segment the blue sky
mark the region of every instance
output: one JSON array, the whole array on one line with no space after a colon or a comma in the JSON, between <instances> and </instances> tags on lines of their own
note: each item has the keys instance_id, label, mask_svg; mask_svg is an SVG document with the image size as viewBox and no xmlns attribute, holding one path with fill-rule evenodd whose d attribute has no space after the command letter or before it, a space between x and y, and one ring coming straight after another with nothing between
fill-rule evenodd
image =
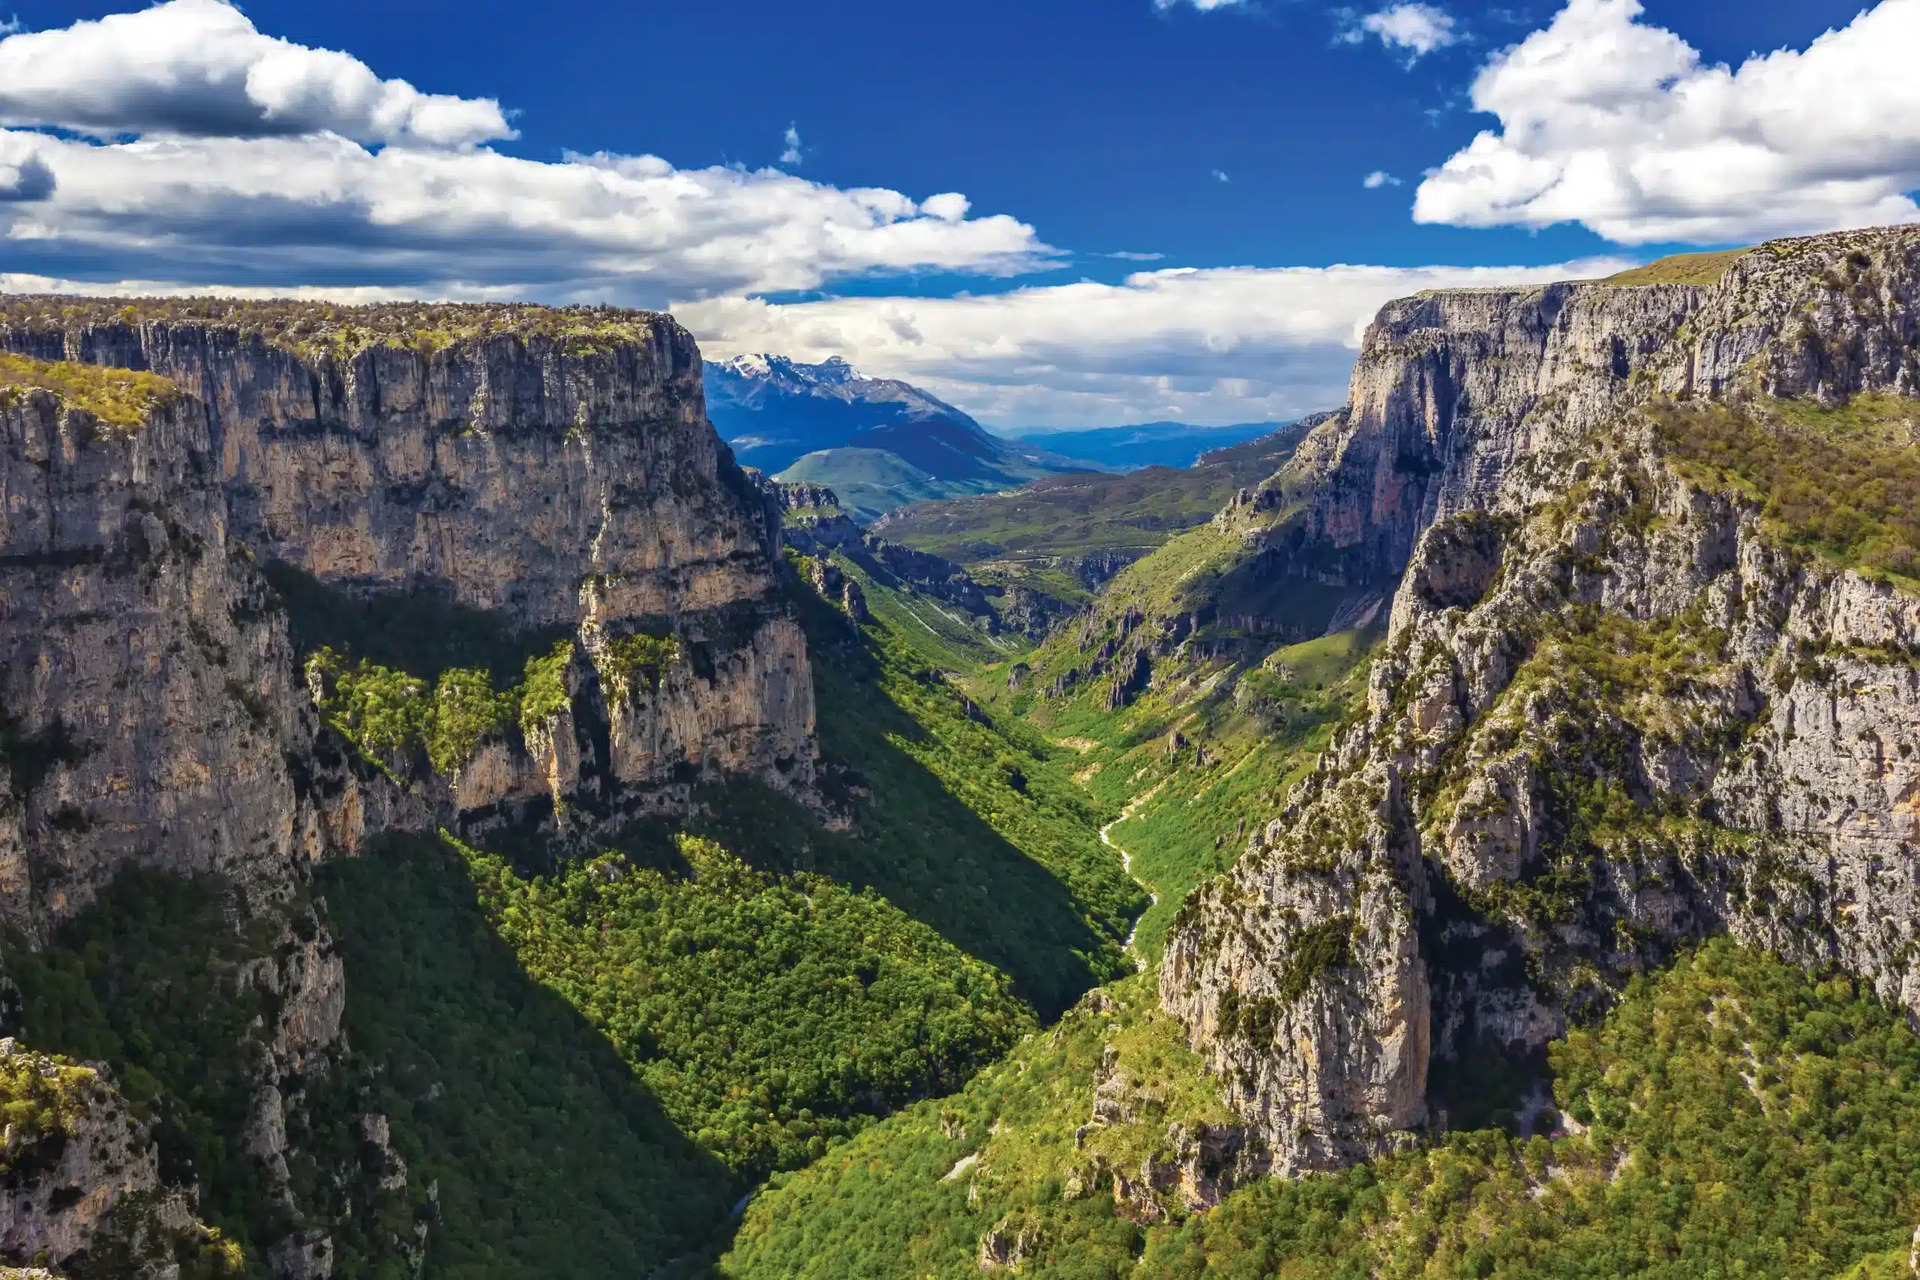
<instances>
[{"instance_id":1,"label":"blue sky","mask_svg":"<svg viewBox=\"0 0 1920 1280\"><path fill-rule=\"evenodd\" d=\"M963 8L846 0L827 9L754 0L531 6L492 0L308 4L175 0L128 24L134 5L23 2L0 62L0 284L20 288L314 290L344 297L475 296L673 306L713 354L764 348L915 378L998 424L1083 425L1167 416L1214 422L1286 416L1337 399L1360 323L1383 299L1416 287L1573 274L1674 250L1909 217L1920 164L1920 0L1733 5L1657 0L1329 5L1297 0L980 0Z\"/></svg>"}]
</instances>

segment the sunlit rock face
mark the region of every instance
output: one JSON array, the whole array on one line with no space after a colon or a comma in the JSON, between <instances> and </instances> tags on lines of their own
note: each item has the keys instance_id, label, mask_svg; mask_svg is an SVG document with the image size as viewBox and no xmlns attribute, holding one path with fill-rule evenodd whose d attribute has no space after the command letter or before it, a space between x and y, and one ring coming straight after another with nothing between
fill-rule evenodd
<instances>
[{"instance_id":1,"label":"sunlit rock face","mask_svg":"<svg viewBox=\"0 0 1920 1280\"><path fill-rule=\"evenodd\" d=\"M1719 930L1802 959L1837 961L1920 1018L1920 667L1920 600L1894 583L1793 546L1747 494L1713 479L1669 444L1672 416L1795 401L1808 413L1867 395L1920 395L1920 233L1901 229L1778 242L1737 257L1718 284L1620 287L1596 283L1428 294L1388 305L1368 331L1345 412L1319 427L1284 471L1220 517L1330 581L1398 578L1389 631L1371 675L1369 703L1230 874L1190 898L1171 931L1160 990L1281 1172L1338 1167L1447 1124L1458 1082L1481 1062L1527 1062L1568 1024L1687 941Z\"/></svg>"},{"instance_id":2,"label":"sunlit rock face","mask_svg":"<svg viewBox=\"0 0 1920 1280\"><path fill-rule=\"evenodd\" d=\"M583 687L564 722L546 726L454 788L463 811L553 796L605 809L671 807L692 778L743 773L801 792L811 783L816 754L811 676L803 637L777 588L778 514L736 465L705 419L699 354L690 336L666 315L532 308L332 309L276 303L267 314L236 308L223 318L156 304L54 307L25 300L0 316L0 345L37 357L149 370L167 376L200 406L229 536L262 561L282 561L352 594L425 593L491 614L509 631L576 636L582 643ZM650 687L613 698L593 677L603 646L635 632L677 637L681 662Z\"/></svg>"},{"instance_id":3,"label":"sunlit rock face","mask_svg":"<svg viewBox=\"0 0 1920 1280\"><path fill-rule=\"evenodd\" d=\"M810 800L815 764L813 685L803 634L777 578L778 512L735 464L704 418L698 350L668 317L632 313L440 308L429 315L273 304L263 309L11 299L0 310L0 367L0 922L37 945L82 912L127 868L215 878L233 890L233 924L258 952L231 980L271 998L272 1016L252 1031L258 1064L245 1148L292 1227L262 1247L282 1277L327 1275L332 1239L291 1190L308 1086L343 1064L344 968L311 895L308 868L390 830L480 832L507 821L584 842L637 814L682 810L699 782L747 774ZM482 737L460 761L376 760L357 751L321 715L275 575L288 571L340 604L421 600L463 609L534 653L573 643L549 702ZM187 1231L136 1133L118 1166L75 1172L87 1218L28 1197L9 1202L0 1258L80 1248L124 1192L166 1210L166 1231ZM376 1163L382 1195L406 1184L395 1158Z\"/></svg>"}]
</instances>

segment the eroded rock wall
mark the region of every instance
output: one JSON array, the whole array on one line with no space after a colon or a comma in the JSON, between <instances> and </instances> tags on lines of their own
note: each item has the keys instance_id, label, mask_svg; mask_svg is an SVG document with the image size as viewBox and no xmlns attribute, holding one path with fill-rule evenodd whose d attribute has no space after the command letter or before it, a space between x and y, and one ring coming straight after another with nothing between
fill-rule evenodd
<instances>
[{"instance_id":1,"label":"eroded rock wall","mask_svg":"<svg viewBox=\"0 0 1920 1280\"><path fill-rule=\"evenodd\" d=\"M565 789L660 788L694 773L746 772L788 788L810 782L815 754L810 672L803 639L775 587L778 519L706 422L697 347L668 316L621 313L616 337L513 331L440 342L431 333L339 349L277 343L235 321L121 320L105 308L66 308L54 324L23 309L0 325L0 345L28 355L159 372L200 402L232 538L263 560L281 560L355 593L430 592L493 614L514 630L577 630L589 648L636 631L679 636L684 651L712 656L691 666L669 699L603 710L599 718L630 722L651 751L615 753L613 778L581 778ZM482 790L540 795L556 761L515 756L517 778ZM342 309L340 332L352 335L352 309Z\"/></svg>"},{"instance_id":2,"label":"eroded rock wall","mask_svg":"<svg viewBox=\"0 0 1920 1280\"><path fill-rule=\"evenodd\" d=\"M1787 241L1745 254L1716 286L1584 286L1429 295L1388 306L1367 336L1346 414L1320 429L1289 471L1225 519L1292 507L1299 551L1360 574L1403 573L1363 719L1349 726L1232 873L1190 898L1171 931L1160 992L1283 1171L1331 1167L1401 1144L1448 1120L1445 1078L1487 1061L1523 1062L1623 983L1692 938L1723 930L1802 959L1839 962L1920 1019L1920 836L1914 796L1920 793L1920 601L1899 588L1784 546L1748 498L1703 486L1664 456L1651 405L1787 396L1832 406L1859 392L1915 393L1920 233L1898 230Z\"/></svg>"},{"instance_id":3,"label":"eroded rock wall","mask_svg":"<svg viewBox=\"0 0 1920 1280\"><path fill-rule=\"evenodd\" d=\"M353 852L367 835L394 826L430 826L433 810L348 753L322 724L298 675L284 617L246 550L231 538L205 414L191 397L171 398L135 427L115 426L47 391L0 393L0 811L0 919L32 941L44 942L130 866L184 876L214 875L236 888L241 921L263 944L260 956L232 979L273 994L274 1017L259 1032L259 1078L250 1125L263 1184L276 1188L296 1221L285 1154L286 1111L305 1083L328 1070L343 1048L344 969L304 890L306 869L316 859ZM74 1220L69 1213L36 1226L57 1258ZM110 1207L120 1192L76 1176L81 1203ZM140 1164L127 1187L153 1192L152 1170Z\"/></svg>"},{"instance_id":4,"label":"eroded rock wall","mask_svg":"<svg viewBox=\"0 0 1920 1280\"><path fill-rule=\"evenodd\" d=\"M182 397L160 407L140 429L121 430L45 391L0 402L0 713L4 713L6 801L0 812L0 916L37 937L83 908L125 862L186 874L219 872L263 906L282 897L297 865L353 847L367 831L395 823L406 802L373 771L358 769L326 745L270 589L229 531L205 416L197 402Z\"/></svg>"},{"instance_id":5,"label":"eroded rock wall","mask_svg":"<svg viewBox=\"0 0 1920 1280\"><path fill-rule=\"evenodd\" d=\"M774 577L778 516L733 464L704 419L693 343L667 318L620 316L614 338L552 336L540 311L527 332L333 351L275 345L246 321L127 320L114 305L0 306L0 347L99 370L8 368L0 393L0 922L43 944L130 866L233 885L230 912L253 956L223 978L270 999L244 1047L258 1065L245 1131L224 1137L252 1161L277 1217L256 1243L282 1277L329 1275L333 1226L295 1194L294 1164L333 1156L293 1150L313 1086L344 1063L345 971L307 887L311 862L355 851L370 834L485 821L534 799L533 813L594 823L685 804L694 781L748 773L804 793L815 761L812 685L803 636ZM483 741L445 778L363 759L322 719L262 562L281 560L357 597L426 593L488 613L505 631L576 639L559 708ZM136 419L108 409L123 369L159 371L173 386ZM404 1171L385 1157L367 1195L403 1195ZM348 1161L329 1175L343 1188L362 1175ZM643 676L623 654L653 655Z\"/></svg>"}]
</instances>

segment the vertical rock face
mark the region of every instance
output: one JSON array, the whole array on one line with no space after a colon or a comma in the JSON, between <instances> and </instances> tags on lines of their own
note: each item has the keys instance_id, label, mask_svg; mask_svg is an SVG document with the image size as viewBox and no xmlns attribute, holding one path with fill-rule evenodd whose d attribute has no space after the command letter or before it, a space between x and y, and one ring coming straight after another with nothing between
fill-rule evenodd
<instances>
[{"instance_id":1,"label":"vertical rock face","mask_svg":"<svg viewBox=\"0 0 1920 1280\"><path fill-rule=\"evenodd\" d=\"M1346 413L1321 428L1288 469L1226 519L1291 507L1290 554L1351 578L1402 575L1365 716L1348 727L1231 874L1196 893L1175 920L1161 977L1162 997L1285 1171L1340 1165L1447 1122L1451 1086L1486 1054L1521 1061L1685 940L1721 930L1803 959L1839 962L1920 1018L1920 674L1920 597L1790 546L1751 500L1673 459L1659 416L1720 403L1842 405L1852 395L1920 393L1920 232L1897 230L1779 242L1742 255L1715 286L1593 284L1424 296L1387 306L1367 336Z\"/></svg>"},{"instance_id":2,"label":"vertical rock face","mask_svg":"<svg viewBox=\"0 0 1920 1280\"><path fill-rule=\"evenodd\" d=\"M285 627L267 585L229 533L205 415L194 400L177 396L155 406L139 425L121 429L49 391L0 392L0 691L7 797L0 811L0 916L36 936L81 910L128 861L184 874L221 872L263 906L282 896L296 865L354 845L366 827L390 822L399 798L318 745L319 721L296 674Z\"/></svg>"},{"instance_id":3,"label":"vertical rock face","mask_svg":"<svg viewBox=\"0 0 1920 1280\"><path fill-rule=\"evenodd\" d=\"M1862 390L1919 393L1920 240L1906 232L1853 233L1766 244L1735 260L1717 285L1657 284L1633 287L1563 283L1527 289L1438 291L1387 304L1366 333L1345 411L1315 430L1289 465L1240 506L1257 513L1297 505L1303 518L1289 530L1320 574L1363 580L1402 572L1423 530L1439 518L1492 505L1515 464L1603 424L1621 409L1656 397L1714 397L1735 390L1833 405Z\"/></svg>"},{"instance_id":4,"label":"vertical rock face","mask_svg":"<svg viewBox=\"0 0 1920 1280\"><path fill-rule=\"evenodd\" d=\"M777 518L705 421L698 349L668 316L517 308L331 309L285 305L263 311L137 306L131 321L113 306L53 305L29 299L0 309L0 346L30 355L159 372L200 403L233 537L263 560L284 561L354 593L429 592L492 614L513 631L577 631L590 651L635 632L675 635L688 662L653 698L595 712L613 727L612 759L584 758L612 777L565 779L560 790L664 787L705 772L752 773L784 787L809 783L815 754L811 683L803 637L776 593ZM479 789L485 798L545 793L557 760L514 757L512 776Z\"/></svg>"}]
</instances>

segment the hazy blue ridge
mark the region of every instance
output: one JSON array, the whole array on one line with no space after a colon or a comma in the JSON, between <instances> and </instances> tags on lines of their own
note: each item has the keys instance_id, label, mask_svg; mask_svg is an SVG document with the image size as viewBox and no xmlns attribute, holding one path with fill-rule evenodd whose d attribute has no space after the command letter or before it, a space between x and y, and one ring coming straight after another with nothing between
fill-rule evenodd
<instances>
[{"instance_id":1,"label":"hazy blue ridge","mask_svg":"<svg viewBox=\"0 0 1920 1280\"><path fill-rule=\"evenodd\" d=\"M1274 422L1237 424L1224 426L1196 426L1172 421L1072 430L1017 428L1004 433L1011 439L1055 453L1100 464L1102 468L1125 472L1158 465L1179 468L1191 467L1208 451L1240 444L1280 431L1286 424Z\"/></svg>"}]
</instances>

